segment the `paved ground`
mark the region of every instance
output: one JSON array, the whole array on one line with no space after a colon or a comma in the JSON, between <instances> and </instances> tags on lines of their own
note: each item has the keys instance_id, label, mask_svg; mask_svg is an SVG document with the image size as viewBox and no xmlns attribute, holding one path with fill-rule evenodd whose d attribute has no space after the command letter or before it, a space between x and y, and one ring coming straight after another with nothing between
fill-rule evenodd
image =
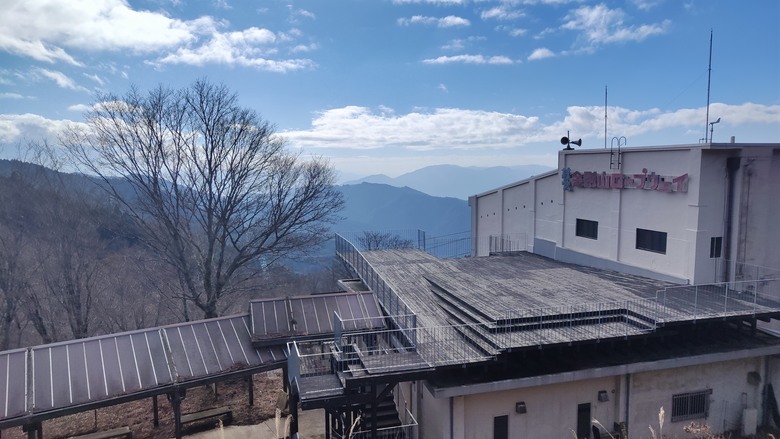
<instances>
[{"instance_id":1,"label":"paved ground","mask_svg":"<svg viewBox=\"0 0 780 439\"><path fill-rule=\"evenodd\" d=\"M231 426L225 427L222 431L214 430L194 434L185 437L192 439L277 439L275 423L275 419L270 419L261 424L249 426ZM300 412L299 431L302 437L306 439L320 437L324 437L325 427L324 410L310 410Z\"/></svg>"}]
</instances>

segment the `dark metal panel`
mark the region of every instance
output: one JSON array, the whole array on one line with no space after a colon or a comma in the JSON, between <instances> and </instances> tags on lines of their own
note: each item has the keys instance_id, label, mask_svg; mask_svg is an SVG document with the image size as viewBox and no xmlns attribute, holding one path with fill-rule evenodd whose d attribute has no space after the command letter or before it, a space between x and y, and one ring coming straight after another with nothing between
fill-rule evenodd
<instances>
[{"instance_id":1,"label":"dark metal panel","mask_svg":"<svg viewBox=\"0 0 780 439\"><path fill-rule=\"evenodd\" d=\"M315 311L316 305L315 303L316 299L312 297L304 297L299 300L298 306L294 306L293 309L297 309L299 314L301 314L301 319L295 318L298 322L298 330L306 333L304 334L319 334L322 332L318 325L317 318Z\"/></svg>"},{"instance_id":2,"label":"dark metal panel","mask_svg":"<svg viewBox=\"0 0 780 439\"><path fill-rule=\"evenodd\" d=\"M76 404L90 401L88 389L87 369L86 365L84 343L77 342L66 345L68 352L68 365L70 377L70 383L71 403Z\"/></svg>"},{"instance_id":3,"label":"dark metal panel","mask_svg":"<svg viewBox=\"0 0 780 439\"><path fill-rule=\"evenodd\" d=\"M212 374L220 371L223 369L217 356L215 350L215 343L207 329L205 322L192 323L192 328L199 346L201 355L207 374Z\"/></svg>"},{"instance_id":4,"label":"dark metal panel","mask_svg":"<svg viewBox=\"0 0 780 439\"><path fill-rule=\"evenodd\" d=\"M360 295L365 305L368 315L372 316L372 327L376 328L384 326L384 321L376 299L373 293L364 293Z\"/></svg>"},{"instance_id":5,"label":"dark metal panel","mask_svg":"<svg viewBox=\"0 0 780 439\"><path fill-rule=\"evenodd\" d=\"M133 352L133 359L137 367L138 379L140 384L140 388L148 388L156 386L155 372L146 336L147 332L129 334L129 338Z\"/></svg>"},{"instance_id":6,"label":"dark metal panel","mask_svg":"<svg viewBox=\"0 0 780 439\"><path fill-rule=\"evenodd\" d=\"M225 346L229 353L232 360L230 367L235 367L239 365L245 365L250 363L246 353L243 350L239 340L239 336L231 320L222 320L218 322L225 342Z\"/></svg>"},{"instance_id":7,"label":"dark metal panel","mask_svg":"<svg viewBox=\"0 0 780 439\"><path fill-rule=\"evenodd\" d=\"M0 418L11 417L24 413L26 410L26 391L27 373L26 369L27 359L27 350L16 350L6 352L0 355L0 384L0 389L3 389L0 393Z\"/></svg>"},{"instance_id":8,"label":"dark metal panel","mask_svg":"<svg viewBox=\"0 0 780 439\"><path fill-rule=\"evenodd\" d=\"M209 374L209 372L206 368L201 351L201 349L192 324L188 324L179 327L189 363L192 373L191 377L195 377Z\"/></svg>"},{"instance_id":9,"label":"dark metal panel","mask_svg":"<svg viewBox=\"0 0 780 439\"><path fill-rule=\"evenodd\" d=\"M219 363L221 368L224 369L231 367L234 363L233 359L220 323L217 321L207 321L205 324L213 344L215 356Z\"/></svg>"},{"instance_id":10,"label":"dark metal panel","mask_svg":"<svg viewBox=\"0 0 780 439\"><path fill-rule=\"evenodd\" d=\"M106 383L107 389L107 396L113 396L121 394L125 392L121 367L115 337L100 339L100 346Z\"/></svg>"},{"instance_id":11,"label":"dark metal panel","mask_svg":"<svg viewBox=\"0 0 780 439\"><path fill-rule=\"evenodd\" d=\"M359 301L357 295L351 295L351 294L344 297L346 305L349 310L351 314L353 319L352 324L353 329L358 330L365 329L367 322L363 319L366 317L361 306Z\"/></svg>"},{"instance_id":12,"label":"dark metal panel","mask_svg":"<svg viewBox=\"0 0 780 439\"><path fill-rule=\"evenodd\" d=\"M277 316L276 307L277 302L284 302L276 300L275 301L265 302L262 303L262 315L264 327L263 335L279 334L282 330L281 330ZM285 316L282 313L282 318Z\"/></svg>"},{"instance_id":13,"label":"dark metal panel","mask_svg":"<svg viewBox=\"0 0 780 439\"><path fill-rule=\"evenodd\" d=\"M51 369L50 348L38 348L32 350L33 360L33 390L34 400L33 402L35 410L44 410L52 407Z\"/></svg>"},{"instance_id":14,"label":"dark metal panel","mask_svg":"<svg viewBox=\"0 0 780 439\"><path fill-rule=\"evenodd\" d=\"M324 296L324 306L327 318L327 331L330 333L334 332L333 325L334 312L338 312L338 306L337 299L333 296ZM340 316L343 320L345 317L339 313Z\"/></svg>"},{"instance_id":15,"label":"dark metal panel","mask_svg":"<svg viewBox=\"0 0 780 439\"><path fill-rule=\"evenodd\" d=\"M68 351L68 344L50 346L51 360L52 396L52 402L55 407L63 406L72 403L70 390L71 386L70 367Z\"/></svg>"},{"instance_id":16,"label":"dark metal panel","mask_svg":"<svg viewBox=\"0 0 780 439\"><path fill-rule=\"evenodd\" d=\"M244 316L240 316L228 319L237 334L238 343L241 350L244 353L247 360L247 365L257 365L262 364L262 360L256 350L251 343L251 334L249 333L248 322L248 318Z\"/></svg>"},{"instance_id":17,"label":"dark metal panel","mask_svg":"<svg viewBox=\"0 0 780 439\"><path fill-rule=\"evenodd\" d=\"M123 387L124 392L131 392L141 389L141 384L132 343L129 334L123 334L115 337L122 375Z\"/></svg>"},{"instance_id":18,"label":"dark metal panel","mask_svg":"<svg viewBox=\"0 0 780 439\"><path fill-rule=\"evenodd\" d=\"M108 396L108 392L106 387L100 339L92 339L94 340L85 341L84 344L87 368L87 379L90 399L101 399Z\"/></svg>"},{"instance_id":19,"label":"dark metal panel","mask_svg":"<svg viewBox=\"0 0 780 439\"><path fill-rule=\"evenodd\" d=\"M171 355L175 368L176 374L175 380L181 377L191 377L193 374L188 355L185 346L180 326L165 328L165 333L170 347Z\"/></svg>"},{"instance_id":20,"label":"dark metal panel","mask_svg":"<svg viewBox=\"0 0 780 439\"><path fill-rule=\"evenodd\" d=\"M164 330L157 329L153 331L149 331L145 333L148 348L150 352L156 383L159 385L171 383L174 381L170 371L168 360L168 353L163 343Z\"/></svg>"}]
</instances>

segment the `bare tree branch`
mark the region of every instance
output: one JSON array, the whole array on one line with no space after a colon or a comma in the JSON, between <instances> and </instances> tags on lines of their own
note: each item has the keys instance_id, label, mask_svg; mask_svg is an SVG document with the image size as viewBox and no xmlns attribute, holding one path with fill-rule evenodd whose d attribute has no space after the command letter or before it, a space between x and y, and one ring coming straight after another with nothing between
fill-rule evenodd
<instances>
[{"instance_id":1,"label":"bare tree branch","mask_svg":"<svg viewBox=\"0 0 780 439\"><path fill-rule=\"evenodd\" d=\"M324 159L303 160L285 149L284 141L274 134L273 127L254 112L238 105L237 96L221 85L199 80L187 89L173 90L159 87L144 95L133 87L125 96L103 95L88 116L89 131L72 131L61 140L83 169L100 177L110 195L122 205L142 231L141 239L178 273L186 298L202 310L206 318L217 316L218 301L241 287L240 283L257 270L262 261L274 261L283 256L303 251L325 239L326 225L334 221L343 203L341 193L334 188L335 172Z\"/></svg>"}]
</instances>

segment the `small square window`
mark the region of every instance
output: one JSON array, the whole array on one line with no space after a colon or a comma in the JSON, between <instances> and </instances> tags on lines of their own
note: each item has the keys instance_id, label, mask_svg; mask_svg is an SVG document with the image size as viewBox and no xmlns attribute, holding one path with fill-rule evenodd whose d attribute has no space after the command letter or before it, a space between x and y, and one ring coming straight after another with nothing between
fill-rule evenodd
<instances>
[{"instance_id":1,"label":"small square window","mask_svg":"<svg viewBox=\"0 0 780 439\"><path fill-rule=\"evenodd\" d=\"M712 389L707 390L673 395L672 406L671 422L685 421L685 420L706 418L708 415L709 401Z\"/></svg>"},{"instance_id":2,"label":"small square window","mask_svg":"<svg viewBox=\"0 0 780 439\"><path fill-rule=\"evenodd\" d=\"M588 238L593 239L598 239L598 222L594 221L577 218L576 223L576 236Z\"/></svg>"},{"instance_id":3,"label":"small square window","mask_svg":"<svg viewBox=\"0 0 780 439\"><path fill-rule=\"evenodd\" d=\"M665 254L666 254L667 240L667 233L664 232L642 229L637 228L636 231L636 248L642 250Z\"/></svg>"}]
</instances>

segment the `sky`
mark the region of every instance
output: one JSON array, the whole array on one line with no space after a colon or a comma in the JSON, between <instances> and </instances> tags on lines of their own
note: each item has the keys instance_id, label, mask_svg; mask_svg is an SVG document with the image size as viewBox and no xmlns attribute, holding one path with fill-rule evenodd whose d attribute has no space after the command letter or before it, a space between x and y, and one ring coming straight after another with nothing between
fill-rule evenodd
<instances>
[{"instance_id":1,"label":"sky","mask_svg":"<svg viewBox=\"0 0 780 439\"><path fill-rule=\"evenodd\" d=\"M494 166L537 164L556 167L561 136L582 139L582 148L603 148L623 137L626 146L694 144L709 135L706 113L710 77L710 117L713 142L780 142L780 2L773 0L637 0L615 1L565 0L83 0L0 0L0 158L22 157L25 143L46 139L56 146L57 135L70 124L84 124L84 114L102 93L124 94L132 85L146 91L160 85L182 89L200 78L225 85L237 94L241 103L274 125L291 149L305 156L328 157L344 180L372 174L395 176L429 165ZM713 58L708 69L710 34Z\"/></svg>"}]
</instances>

